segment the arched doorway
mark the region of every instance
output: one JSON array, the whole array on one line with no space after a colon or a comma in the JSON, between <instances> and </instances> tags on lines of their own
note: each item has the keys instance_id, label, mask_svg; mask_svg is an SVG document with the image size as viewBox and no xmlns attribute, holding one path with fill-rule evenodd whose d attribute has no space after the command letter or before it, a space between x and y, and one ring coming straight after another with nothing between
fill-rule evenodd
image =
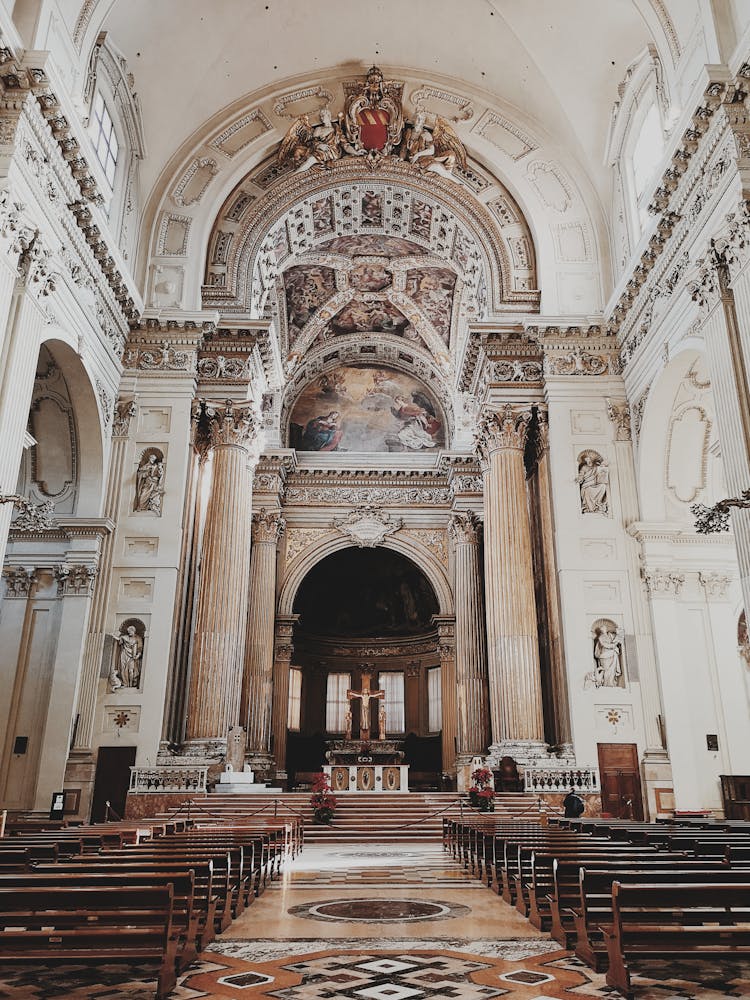
<instances>
[{"instance_id":1,"label":"arched doorway","mask_svg":"<svg viewBox=\"0 0 750 1000\"><path fill-rule=\"evenodd\" d=\"M442 769L441 731L442 725L441 676L437 628L432 618L439 613L439 601L427 577L410 559L390 549L346 547L322 559L305 576L295 598L294 611L299 617L294 639L295 657L291 675L286 758L290 786L303 787L324 762L327 744L346 735L347 690L361 691L363 675L369 672L373 689L385 691L386 737L403 745L404 762L410 765L410 788L439 788ZM359 736L363 721L355 698L351 723L353 736ZM378 734L378 711L372 704L370 719L372 739Z\"/></svg>"}]
</instances>

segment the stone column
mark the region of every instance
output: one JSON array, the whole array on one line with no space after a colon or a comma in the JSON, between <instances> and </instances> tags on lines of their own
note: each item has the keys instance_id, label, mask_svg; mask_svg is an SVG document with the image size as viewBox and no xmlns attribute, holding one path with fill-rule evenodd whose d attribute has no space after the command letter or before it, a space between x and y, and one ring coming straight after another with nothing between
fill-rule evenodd
<instances>
[{"instance_id":1,"label":"stone column","mask_svg":"<svg viewBox=\"0 0 750 1000\"><path fill-rule=\"evenodd\" d=\"M195 412L202 447L213 450L213 462L211 492L207 503L189 687L186 735L189 743L202 745L204 753L224 755L227 731L239 722L250 558L251 490L248 447L255 436L256 422L252 407L227 401L223 406L203 402Z\"/></svg>"},{"instance_id":2,"label":"stone column","mask_svg":"<svg viewBox=\"0 0 750 1000\"><path fill-rule=\"evenodd\" d=\"M500 413L487 412L479 425L478 444L483 464L485 513L485 591L488 645L488 671L492 741L491 752L494 758L509 754L521 765L545 753L539 653L530 528L526 494L524 452L531 415L530 407L515 407L507 404Z\"/></svg>"},{"instance_id":3,"label":"stone column","mask_svg":"<svg viewBox=\"0 0 750 1000\"><path fill-rule=\"evenodd\" d=\"M485 754L488 746L488 695L486 647L481 574L481 523L473 510L452 513L449 523L449 533L453 543L455 605L456 609L455 658L457 708L457 768L471 764L471 757Z\"/></svg>"},{"instance_id":4,"label":"stone column","mask_svg":"<svg viewBox=\"0 0 750 1000\"><path fill-rule=\"evenodd\" d=\"M680 631L677 602L685 582L684 574L670 568L646 565L643 570L643 579L648 595L665 714L664 721L668 744L676 806L679 810L694 810L703 808L702 790L695 776L701 771L700 763L696 758L696 743L694 734L686 723L690 716L685 676L679 668L679 659L674 652L680 649Z\"/></svg>"},{"instance_id":5,"label":"stone column","mask_svg":"<svg viewBox=\"0 0 750 1000\"><path fill-rule=\"evenodd\" d=\"M442 718L441 723L442 771L453 780L456 775L457 724L458 720L457 705L456 660L456 619L450 616L432 616L438 630L438 653L440 657L441 673L441 688Z\"/></svg>"},{"instance_id":6,"label":"stone column","mask_svg":"<svg viewBox=\"0 0 750 1000\"><path fill-rule=\"evenodd\" d=\"M294 650L293 641L294 627L300 617L295 614L287 616L279 616L276 621L274 655L272 713L271 725L273 756L275 760L277 781L286 782L287 778L286 765L286 752L289 688L289 674Z\"/></svg>"},{"instance_id":7,"label":"stone column","mask_svg":"<svg viewBox=\"0 0 750 1000\"><path fill-rule=\"evenodd\" d=\"M241 716L247 731L247 755L252 768L262 772L268 771L272 765L271 746L271 713L273 686L277 545L284 528L284 519L276 512L262 509L252 517L252 543L247 630L241 710Z\"/></svg>"},{"instance_id":8,"label":"stone column","mask_svg":"<svg viewBox=\"0 0 750 1000\"><path fill-rule=\"evenodd\" d=\"M538 506L541 534L541 550L546 600L547 629L554 707L554 734L559 747L567 755L573 755L572 736L567 678L565 664L558 582L557 561L555 551L555 536L549 456L549 430L547 413L541 410L538 414L537 456Z\"/></svg>"}]
</instances>

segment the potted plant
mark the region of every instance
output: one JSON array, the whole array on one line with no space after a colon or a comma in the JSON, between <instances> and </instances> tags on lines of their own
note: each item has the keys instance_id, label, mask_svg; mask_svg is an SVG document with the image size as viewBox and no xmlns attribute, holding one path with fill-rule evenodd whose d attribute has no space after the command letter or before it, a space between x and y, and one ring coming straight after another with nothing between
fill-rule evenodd
<instances>
[{"instance_id":1,"label":"potted plant","mask_svg":"<svg viewBox=\"0 0 750 1000\"><path fill-rule=\"evenodd\" d=\"M491 771L485 767L475 769L471 774L473 784L469 791L470 806L478 808L482 812L494 811L494 800L495 794L493 786L493 776Z\"/></svg>"},{"instance_id":2,"label":"potted plant","mask_svg":"<svg viewBox=\"0 0 750 1000\"><path fill-rule=\"evenodd\" d=\"M330 824L335 814L336 799L332 792L328 779L324 772L316 777L313 784L310 802L313 810L313 822L321 824Z\"/></svg>"}]
</instances>

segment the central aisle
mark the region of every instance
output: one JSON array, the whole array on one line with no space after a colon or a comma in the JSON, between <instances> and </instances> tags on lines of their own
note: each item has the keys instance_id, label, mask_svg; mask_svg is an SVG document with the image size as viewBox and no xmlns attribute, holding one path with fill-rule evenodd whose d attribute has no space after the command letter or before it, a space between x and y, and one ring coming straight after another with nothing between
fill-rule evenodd
<instances>
[{"instance_id":1,"label":"central aisle","mask_svg":"<svg viewBox=\"0 0 750 1000\"><path fill-rule=\"evenodd\" d=\"M593 974L478 881L467 876L460 865L444 853L439 842L385 844L339 842L309 846L287 868L282 879L272 884L203 954L199 963L183 980L175 996L182 998L222 998L280 997L284 1000L475 1000L517 994L519 1000L608 996L602 977Z\"/></svg>"}]
</instances>

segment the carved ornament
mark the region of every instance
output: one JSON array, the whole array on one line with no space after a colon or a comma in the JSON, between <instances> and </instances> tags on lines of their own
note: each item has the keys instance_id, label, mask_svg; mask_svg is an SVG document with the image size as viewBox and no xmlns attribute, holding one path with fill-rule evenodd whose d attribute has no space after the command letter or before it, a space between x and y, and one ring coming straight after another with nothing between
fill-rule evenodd
<instances>
[{"instance_id":1,"label":"carved ornament","mask_svg":"<svg viewBox=\"0 0 750 1000\"><path fill-rule=\"evenodd\" d=\"M661 568L643 569L642 575L649 595L653 597L675 597L679 595L685 582L685 575L671 570Z\"/></svg>"},{"instance_id":2,"label":"carved ornament","mask_svg":"<svg viewBox=\"0 0 750 1000\"><path fill-rule=\"evenodd\" d=\"M721 600L726 599L731 579L729 575L712 572L699 572L698 576L700 582L704 589L706 600Z\"/></svg>"},{"instance_id":3,"label":"carved ornament","mask_svg":"<svg viewBox=\"0 0 750 1000\"><path fill-rule=\"evenodd\" d=\"M365 504L351 512L347 517L335 519L330 525L346 536L359 548L373 548L382 544L388 536L400 530L403 523L400 518L393 518L388 512L369 504Z\"/></svg>"},{"instance_id":4,"label":"carved ornament","mask_svg":"<svg viewBox=\"0 0 750 1000\"><path fill-rule=\"evenodd\" d=\"M429 529L407 529L403 533L417 542L433 553L440 563L447 567L448 563L448 554L446 544L445 530L437 528Z\"/></svg>"},{"instance_id":5,"label":"carved ornament","mask_svg":"<svg viewBox=\"0 0 750 1000\"><path fill-rule=\"evenodd\" d=\"M193 405L192 418L196 426L195 445L200 454L205 455L210 447L233 446L248 447L256 437L259 423L255 410L250 405L237 405L231 400L227 400L223 405L200 399Z\"/></svg>"},{"instance_id":6,"label":"carved ornament","mask_svg":"<svg viewBox=\"0 0 750 1000\"><path fill-rule=\"evenodd\" d=\"M92 593L98 570L96 566L88 564L60 564L54 568L54 575L57 582L57 590L58 596L88 596Z\"/></svg>"},{"instance_id":7,"label":"carved ornament","mask_svg":"<svg viewBox=\"0 0 750 1000\"><path fill-rule=\"evenodd\" d=\"M252 544L269 544L276 545L284 531L285 527L285 520L279 513L262 508L259 512L252 515Z\"/></svg>"},{"instance_id":8,"label":"carved ornament","mask_svg":"<svg viewBox=\"0 0 750 1000\"><path fill-rule=\"evenodd\" d=\"M4 569L2 574L6 584L5 598L23 598L28 597L32 586L36 581L35 570L12 566Z\"/></svg>"},{"instance_id":9,"label":"carved ornament","mask_svg":"<svg viewBox=\"0 0 750 1000\"><path fill-rule=\"evenodd\" d=\"M476 434L476 446L482 459L486 462L493 453L500 450L510 449L524 451L531 419L531 409L527 407L519 408L508 403L500 412L486 411L481 415Z\"/></svg>"},{"instance_id":10,"label":"carved ornament","mask_svg":"<svg viewBox=\"0 0 750 1000\"><path fill-rule=\"evenodd\" d=\"M134 397L123 397L117 401L115 408L112 433L115 438L126 438L129 433L131 420L135 416L137 409Z\"/></svg>"},{"instance_id":11,"label":"carved ornament","mask_svg":"<svg viewBox=\"0 0 750 1000\"><path fill-rule=\"evenodd\" d=\"M448 526L448 530L454 545L467 544L477 545L481 539L482 523L474 511L453 512L450 518Z\"/></svg>"},{"instance_id":12,"label":"carved ornament","mask_svg":"<svg viewBox=\"0 0 750 1000\"><path fill-rule=\"evenodd\" d=\"M629 404L625 401L614 401L609 398L606 399L608 417L615 426L615 439L618 441L627 441L631 440L631 416Z\"/></svg>"}]
</instances>

